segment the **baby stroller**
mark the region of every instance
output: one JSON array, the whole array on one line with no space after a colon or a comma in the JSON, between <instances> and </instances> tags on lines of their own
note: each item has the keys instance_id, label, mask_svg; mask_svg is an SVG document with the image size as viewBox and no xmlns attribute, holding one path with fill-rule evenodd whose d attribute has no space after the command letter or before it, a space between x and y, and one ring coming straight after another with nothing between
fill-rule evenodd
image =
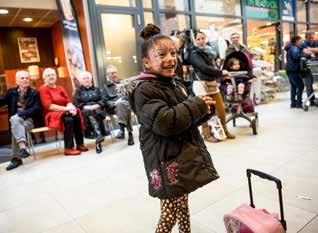
<instances>
[{"instance_id":1,"label":"baby stroller","mask_svg":"<svg viewBox=\"0 0 318 233\"><path fill-rule=\"evenodd\" d=\"M316 82L318 81L318 58L306 59L308 58L302 57L301 60L301 71L304 73L303 78L308 78L311 76L313 77L313 81ZM314 91L303 103L303 107L304 111L308 111L310 103L310 99L315 95Z\"/></svg>"},{"instance_id":2,"label":"baby stroller","mask_svg":"<svg viewBox=\"0 0 318 233\"><path fill-rule=\"evenodd\" d=\"M230 79L226 79L221 82L221 88L226 100L230 105L231 110L231 114L226 120L226 122L233 120L233 126L236 127L236 119L240 117L245 119L250 122L250 125L253 131L253 134L256 135L258 128L258 113L254 111L254 105L252 100L249 95L251 87L251 82L246 82L243 94L241 98L238 98L237 83L238 80L249 80L253 77L252 72L252 63L249 55L243 52L238 51L230 54L225 58L223 69L229 70L228 64L230 59L234 58L240 61L240 69L234 72L230 72L232 76ZM227 84L230 82L233 87L233 89L230 95L226 92Z\"/></svg>"},{"instance_id":3,"label":"baby stroller","mask_svg":"<svg viewBox=\"0 0 318 233\"><path fill-rule=\"evenodd\" d=\"M229 213L225 214L224 218L224 222L227 232L228 233L285 233L287 228L286 221L284 217L283 201L282 194L282 184L281 180L275 177L260 171L255 170L251 169L247 169L246 174L247 174L249 189L250 201L250 205L243 204L234 210ZM254 204L253 197L251 177L252 174L261 178L264 179L275 182L278 190L279 201L280 211L280 220L277 218L279 217L277 213L271 213L265 209L256 209Z\"/></svg>"}]
</instances>

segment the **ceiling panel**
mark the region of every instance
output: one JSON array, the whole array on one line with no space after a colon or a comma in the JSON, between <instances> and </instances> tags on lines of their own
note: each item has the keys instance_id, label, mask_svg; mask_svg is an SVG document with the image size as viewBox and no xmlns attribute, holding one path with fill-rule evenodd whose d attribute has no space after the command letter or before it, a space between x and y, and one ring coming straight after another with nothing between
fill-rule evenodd
<instances>
[{"instance_id":1,"label":"ceiling panel","mask_svg":"<svg viewBox=\"0 0 318 233\"><path fill-rule=\"evenodd\" d=\"M37 9L14 8L4 8L8 10L9 10L9 14L3 15L0 14L0 27L50 27L54 25L59 19L57 12L57 10ZM32 22L25 22L24 23L23 18L27 18L26 17L34 18Z\"/></svg>"}]
</instances>

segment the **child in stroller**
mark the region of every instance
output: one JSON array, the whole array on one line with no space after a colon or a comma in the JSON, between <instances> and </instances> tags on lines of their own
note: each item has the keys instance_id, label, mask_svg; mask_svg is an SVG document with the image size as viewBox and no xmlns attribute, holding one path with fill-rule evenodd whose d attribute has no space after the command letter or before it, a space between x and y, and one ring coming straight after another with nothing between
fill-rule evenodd
<instances>
[{"instance_id":1,"label":"child in stroller","mask_svg":"<svg viewBox=\"0 0 318 233\"><path fill-rule=\"evenodd\" d=\"M245 53L240 51L235 52L231 53L225 58L223 69L227 70L231 73L231 77L226 79L222 80L221 85L222 92L223 92L227 101L230 105L232 114L227 118L226 122L233 120L234 127L236 123L236 118L242 117L243 118L250 122L250 126L251 126L253 130L253 134L257 134L258 120L258 114L254 110L254 105L249 95L251 87L250 80L254 78L254 76L252 73L252 64L251 59L249 55Z\"/></svg>"},{"instance_id":2,"label":"child in stroller","mask_svg":"<svg viewBox=\"0 0 318 233\"><path fill-rule=\"evenodd\" d=\"M237 100L241 102L242 101L247 97L250 90L250 85L249 81L252 77L249 76L247 71L240 71L241 66L240 64L240 60L234 57L228 60L228 70L232 75L235 80L233 81L236 83L232 83L233 79L225 79L221 84L225 85L226 91L225 89L226 98L228 101L232 101L237 97ZM236 86L238 90L233 90ZM236 96L235 97L235 92L237 92L237 96Z\"/></svg>"}]
</instances>

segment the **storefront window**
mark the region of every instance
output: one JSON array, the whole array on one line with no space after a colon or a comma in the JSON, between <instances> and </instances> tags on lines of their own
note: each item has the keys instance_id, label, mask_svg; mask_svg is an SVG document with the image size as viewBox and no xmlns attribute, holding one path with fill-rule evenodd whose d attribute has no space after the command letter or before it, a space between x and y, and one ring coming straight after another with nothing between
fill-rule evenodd
<instances>
[{"instance_id":1,"label":"storefront window","mask_svg":"<svg viewBox=\"0 0 318 233\"><path fill-rule=\"evenodd\" d=\"M242 39L242 24L240 19L231 18L215 17L197 16L196 19L197 28L198 28L203 31L207 34L207 39L211 41L216 39L219 37L221 37L227 40L230 40L230 35L234 32L236 32L240 34Z\"/></svg>"},{"instance_id":2,"label":"storefront window","mask_svg":"<svg viewBox=\"0 0 318 233\"><path fill-rule=\"evenodd\" d=\"M166 9L182 11L188 11L189 9L188 2L190 1L186 0L159 0L159 8L162 9Z\"/></svg>"},{"instance_id":3,"label":"storefront window","mask_svg":"<svg viewBox=\"0 0 318 233\"><path fill-rule=\"evenodd\" d=\"M144 12L144 16L145 24L146 25L150 23L154 24L152 23L154 23L154 19L153 14L152 12Z\"/></svg>"},{"instance_id":4,"label":"storefront window","mask_svg":"<svg viewBox=\"0 0 318 233\"><path fill-rule=\"evenodd\" d=\"M146 8L152 8L152 1L150 0L143 0L143 7Z\"/></svg>"},{"instance_id":5,"label":"storefront window","mask_svg":"<svg viewBox=\"0 0 318 233\"><path fill-rule=\"evenodd\" d=\"M262 67L273 71L275 68L275 66L278 62L278 56L275 56L277 52L278 41L277 40L278 24L274 22L267 22L256 20L248 20L247 22L248 32L247 43L249 51L254 55L254 59L259 62L255 63Z\"/></svg>"},{"instance_id":6,"label":"storefront window","mask_svg":"<svg viewBox=\"0 0 318 233\"><path fill-rule=\"evenodd\" d=\"M228 1L220 0L196 0L195 3L195 8L196 12L205 13L211 13L218 14L231 15L240 16L241 14L241 7L240 0L226 0Z\"/></svg>"},{"instance_id":7,"label":"storefront window","mask_svg":"<svg viewBox=\"0 0 318 233\"><path fill-rule=\"evenodd\" d=\"M96 4L105 5L117 6L134 7L136 6L136 4L135 0L95 0Z\"/></svg>"},{"instance_id":8,"label":"storefront window","mask_svg":"<svg viewBox=\"0 0 318 233\"><path fill-rule=\"evenodd\" d=\"M297 34L302 37L303 40L305 37L305 33L307 30L307 25L305 24L297 24Z\"/></svg>"},{"instance_id":9,"label":"storefront window","mask_svg":"<svg viewBox=\"0 0 318 233\"><path fill-rule=\"evenodd\" d=\"M160 14L160 21L162 32L165 35L170 35L173 30L182 30L188 28L190 28L190 20L189 16L185 15L169 13L165 13L167 14Z\"/></svg>"},{"instance_id":10,"label":"storefront window","mask_svg":"<svg viewBox=\"0 0 318 233\"><path fill-rule=\"evenodd\" d=\"M118 68L119 72L120 78L125 78L130 77L138 73L137 55L136 44L136 32L134 22L134 15L114 14L101 14L104 42L106 47L104 56L106 57L106 61L107 65L113 64Z\"/></svg>"},{"instance_id":11,"label":"storefront window","mask_svg":"<svg viewBox=\"0 0 318 233\"><path fill-rule=\"evenodd\" d=\"M306 0L298 0L296 1L297 7L297 20L300 21L306 22Z\"/></svg>"},{"instance_id":12,"label":"storefront window","mask_svg":"<svg viewBox=\"0 0 318 233\"><path fill-rule=\"evenodd\" d=\"M318 22L318 1L316 0L311 0L310 5L310 21L313 22Z\"/></svg>"}]
</instances>

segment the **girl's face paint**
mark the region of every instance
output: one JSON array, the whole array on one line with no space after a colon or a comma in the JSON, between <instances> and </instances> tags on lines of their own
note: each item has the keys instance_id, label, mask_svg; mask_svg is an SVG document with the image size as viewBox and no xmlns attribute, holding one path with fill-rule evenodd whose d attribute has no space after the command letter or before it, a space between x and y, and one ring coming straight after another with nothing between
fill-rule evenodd
<instances>
[{"instance_id":1,"label":"girl's face paint","mask_svg":"<svg viewBox=\"0 0 318 233\"><path fill-rule=\"evenodd\" d=\"M154 44L154 46L149 50L148 57L144 61L145 66L151 73L159 75L165 77L172 77L175 75L175 71L177 64L177 52L175 47L173 41L172 41L168 39L162 39L158 41Z\"/></svg>"}]
</instances>

